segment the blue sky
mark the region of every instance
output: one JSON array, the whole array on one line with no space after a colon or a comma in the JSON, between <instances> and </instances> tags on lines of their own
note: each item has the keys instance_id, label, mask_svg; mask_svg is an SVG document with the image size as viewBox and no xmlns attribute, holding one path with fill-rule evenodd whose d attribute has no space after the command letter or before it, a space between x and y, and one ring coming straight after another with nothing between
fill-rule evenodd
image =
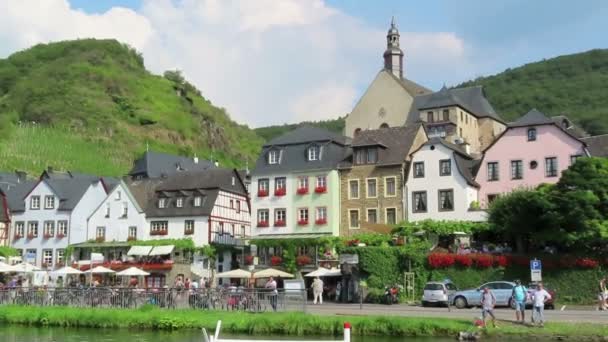
<instances>
[{"instance_id":1,"label":"blue sky","mask_svg":"<svg viewBox=\"0 0 608 342\"><path fill-rule=\"evenodd\" d=\"M495 1L471 0L433 1L259 0L66 0L46 0L36 7L18 1L0 3L0 58L37 43L86 37L114 38L131 45L143 53L147 68L156 74L168 69L180 69L212 102L225 108L236 120L255 126L334 117L348 113L381 67L385 36L391 16L396 16L405 55L406 77L433 89L439 89L443 84L454 85L478 76L491 75L529 62L596 48L608 48L608 1L524 0Z\"/></svg>"}]
</instances>

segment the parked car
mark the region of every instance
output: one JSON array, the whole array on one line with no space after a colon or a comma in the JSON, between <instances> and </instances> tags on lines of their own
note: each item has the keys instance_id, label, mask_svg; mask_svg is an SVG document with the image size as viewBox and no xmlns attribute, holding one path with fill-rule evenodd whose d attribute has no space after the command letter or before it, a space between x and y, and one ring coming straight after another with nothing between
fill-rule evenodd
<instances>
[{"instance_id":1,"label":"parked car","mask_svg":"<svg viewBox=\"0 0 608 342\"><path fill-rule=\"evenodd\" d=\"M460 309L468 307L477 306L481 306L481 295L483 288L488 287L493 293L496 298L496 306L511 306L512 290L515 285L515 283L507 281L496 281L483 284L477 288L459 291L453 295L453 305Z\"/></svg>"},{"instance_id":2,"label":"parked car","mask_svg":"<svg viewBox=\"0 0 608 342\"><path fill-rule=\"evenodd\" d=\"M443 282L429 282L425 285L422 298L422 306L424 307L428 306L432 304L448 306L447 305L452 302L454 294L458 291L457 287L450 281L445 281Z\"/></svg>"},{"instance_id":3,"label":"parked car","mask_svg":"<svg viewBox=\"0 0 608 342\"><path fill-rule=\"evenodd\" d=\"M556 298L556 294L555 290L548 288L545 283L545 288L547 292L551 295L551 299L546 302L545 305L545 309L552 310L556 307L554 303ZM531 308L533 304L532 301L532 295L534 291L535 291L537 287L537 283L531 283L527 285L528 292L528 296L526 302L526 308ZM512 302L511 305L512 308L515 308L515 303Z\"/></svg>"}]
</instances>

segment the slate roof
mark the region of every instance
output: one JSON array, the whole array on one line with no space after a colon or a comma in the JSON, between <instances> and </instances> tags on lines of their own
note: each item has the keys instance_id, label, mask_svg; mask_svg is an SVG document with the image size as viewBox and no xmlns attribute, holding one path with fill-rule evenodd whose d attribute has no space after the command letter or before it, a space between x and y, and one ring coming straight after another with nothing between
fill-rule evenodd
<instances>
[{"instance_id":1,"label":"slate roof","mask_svg":"<svg viewBox=\"0 0 608 342\"><path fill-rule=\"evenodd\" d=\"M596 157L608 157L608 134L603 134L605 135L601 135L581 138L581 140L587 144L587 148L591 156Z\"/></svg>"},{"instance_id":2,"label":"slate roof","mask_svg":"<svg viewBox=\"0 0 608 342\"><path fill-rule=\"evenodd\" d=\"M474 159L471 155L467 153L465 149L458 145L450 143L440 138L432 138L424 144L422 146L436 145L439 144L453 151L453 154L456 166L461 175L463 176L468 184L475 187L479 188L480 186L474 179L480 164L481 160Z\"/></svg>"},{"instance_id":3,"label":"slate roof","mask_svg":"<svg viewBox=\"0 0 608 342\"><path fill-rule=\"evenodd\" d=\"M151 179L147 179L135 180L124 179L125 183L129 190L129 191L141 209L145 211L151 198L154 196L155 190L158 185L161 184L164 179L160 178L155 178Z\"/></svg>"},{"instance_id":4,"label":"slate roof","mask_svg":"<svg viewBox=\"0 0 608 342\"><path fill-rule=\"evenodd\" d=\"M112 177L102 177L95 175L81 173L70 171L57 171L50 168L44 171L39 178L41 179L58 180L71 180L69 179L86 180L93 182L102 179L104 187L107 193L111 192L119 183L120 181L119 179Z\"/></svg>"},{"instance_id":5,"label":"slate roof","mask_svg":"<svg viewBox=\"0 0 608 342\"><path fill-rule=\"evenodd\" d=\"M148 217L200 216L207 216L211 214L220 190L228 191L246 196L247 192L244 183L243 183L237 170L220 168L214 168L197 172L186 172L172 175L161 181L156 187L153 196L148 197L148 202L145 210ZM195 196L202 196L202 203L200 207L193 206ZM157 204L159 198L166 198L166 204L165 208L158 208ZM178 196L184 198L183 206L178 208L175 203Z\"/></svg>"},{"instance_id":6,"label":"slate roof","mask_svg":"<svg viewBox=\"0 0 608 342\"><path fill-rule=\"evenodd\" d=\"M272 140L263 147L254 169L252 175L263 175L296 171L315 170L326 170L336 168L339 162L343 160L347 154L348 150L346 145L350 143L350 139L341 135L329 131L321 128L307 126L303 126ZM321 148L320 159L315 161L307 161L307 148L316 143ZM268 164L268 152L273 149L280 151L281 158L278 164Z\"/></svg>"},{"instance_id":7,"label":"slate roof","mask_svg":"<svg viewBox=\"0 0 608 342\"><path fill-rule=\"evenodd\" d=\"M530 126L539 125L556 124L552 119L548 117L543 113L534 108L514 122L508 124L509 127L523 127Z\"/></svg>"},{"instance_id":8,"label":"slate roof","mask_svg":"<svg viewBox=\"0 0 608 342\"><path fill-rule=\"evenodd\" d=\"M388 74L392 77L413 97L420 95L429 94L433 91L415 82L404 77L400 78L393 74L390 70L383 69L379 72L384 72Z\"/></svg>"},{"instance_id":9,"label":"slate roof","mask_svg":"<svg viewBox=\"0 0 608 342\"><path fill-rule=\"evenodd\" d=\"M414 99L410 112L408 116L407 123L415 122L419 120L419 111L426 109L453 106L460 106L472 114L479 118L490 117L500 122L504 122L496 112L484 94L482 86L475 86L463 88L457 88L449 89L445 86L439 91L434 93L416 96Z\"/></svg>"},{"instance_id":10,"label":"slate roof","mask_svg":"<svg viewBox=\"0 0 608 342\"><path fill-rule=\"evenodd\" d=\"M551 117L555 124L559 125L562 129L579 138L589 137L589 134L585 130L580 127L576 126L567 116L563 115L560 115Z\"/></svg>"},{"instance_id":11,"label":"slate roof","mask_svg":"<svg viewBox=\"0 0 608 342\"><path fill-rule=\"evenodd\" d=\"M170 175L182 171L201 171L215 166L213 162L206 160L199 160L196 164L193 158L186 157L157 152L146 151L141 158L137 159L134 163L134 166L128 174L131 176L141 176L147 178L158 178L164 175Z\"/></svg>"},{"instance_id":12,"label":"slate roof","mask_svg":"<svg viewBox=\"0 0 608 342\"><path fill-rule=\"evenodd\" d=\"M25 178L25 174L9 173L0 173L0 189L5 193L8 205L11 211L25 210L23 199L27 193L29 193L38 182L34 180L29 180Z\"/></svg>"},{"instance_id":13,"label":"slate roof","mask_svg":"<svg viewBox=\"0 0 608 342\"><path fill-rule=\"evenodd\" d=\"M101 178L93 179L89 179L87 176L82 178L62 179L49 179L43 180L54 192L60 198L58 210L73 210L79 202L91 184L101 181Z\"/></svg>"},{"instance_id":14,"label":"slate roof","mask_svg":"<svg viewBox=\"0 0 608 342\"><path fill-rule=\"evenodd\" d=\"M410 151L416 137L423 124L418 123L407 126L384 128L372 130L363 130L353 139L352 146L354 150L358 147L372 146L374 145L379 146L378 155L378 162L374 165L378 166L399 165L405 161ZM353 166L353 156L351 152L340 165L340 168L348 168Z\"/></svg>"}]
</instances>

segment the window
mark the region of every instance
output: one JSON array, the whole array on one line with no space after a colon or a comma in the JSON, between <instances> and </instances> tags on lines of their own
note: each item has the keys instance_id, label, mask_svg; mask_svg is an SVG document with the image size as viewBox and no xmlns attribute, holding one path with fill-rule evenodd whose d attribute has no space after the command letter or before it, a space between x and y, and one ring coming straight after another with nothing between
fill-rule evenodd
<instances>
[{"instance_id":1,"label":"window","mask_svg":"<svg viewBox=\"0 0 608 342\"><path fill-rule=\"evenodd\" d=\"M392 197L396 196L396 177L386 177L384 187L385 185L385 197Z\"/></svg>"},{"instance_id":2,"label":"window","mask_svg":"<svg viewBox=\"0 0 608 342\"><path fill-rule=\"evenodd\" d=\"M137 237L137 227L135 226L130 226L128 229L128 238L135 240Z\"/></svg>"},{"instance_id":3,"label":"window","mask_svg":"<svg viewBox=\"0 0 608 342\"><path fill-rule=\"evenodd\" d=\"M37 258L37 250L35 249L27 249L26 252L26 261L30 262L31 263L35 263Z\"/></svg>"},{"instance_id":4,"label":"window","mask_svg":"<svg viewBox=\"0 0 608 342\"><path fill-rule=\"evenodd\" d=\"M128 216L128 204L127 202L123 202L122 205L122 216L123 218L127 218Z\"/></svg>"},{"instance_id":5,"label":"window","mask_svg":"<svg viewBox=\"0 0 608 342\"><path fill-rule=\"evenodd\" d=\"M99 239L105 239L105 232L106 228L104 227L97 227L96 230L96 238Z\"/></svg>"},{"instance_id":6,"label":"window","mask_svg":"<svg viewBox=\"0 0 608 342\"><path fill-rule=\"evenodd\" d=\"M349 228L352 229L358 229L359 227L359 210L353 209L349 211Z\"/></svg>"},{"instance_id":7,"label":"window","mask_svg":"<svg viewBox=\"0 0 608 342\"><path fill-rule=\"evenodd\" d=\"M349 180L349 199L358 199L359 197L359 180Z\"/></svg>"},{"instance_id":8,"label":"window","mask_svg":"<svg viewBox=\"0 0 608 342\"><path fill-rule=\"evenodd\" d=\"M367 209L367 222L370 223L374 224L378 222L377 218L377 209Z\"/></svg>"},{"instance_id":9,"label":"window","mask_svg":"<svg viewBox=\"0 0 608 342\"><path fill-rule=\"evenodd\" d=\"M286 224L286 209L282 208L280 209L275 209L275 216L274 218L275 222L275 226L285 226Z\"/></svg>"},{"instance_id":10,"label":"window","mask_svg":"<svg viewBox=\"0 0 608 342\"><path fill-rule=\"evenodd\" d=\"M303 177L298 177L298 190L304 191L304 190L308 191L309 186L308 185L308 177L306 176L301 176Z\"/></svg>"},{"instance_id":11,"label":"window","mask_svg":"<svg viewBox=\"0 0 608 342\"><path fill-rule=\"evenodd\" d=\"M487 163L488 181L498 181L499 179L499 173L498 162L489 162Z\"/></svg>"},{"instance_id":12,"label":"window","mask_svg":"<svg viewBox=\"0 0 608 342\"><path fill-rule=\"evenodd\" d=\"M50 249L44 249L43 252L42 263L47 266L52 266L53 258L53 251Z\"/></svg>"},{"instance_id":13,"label":"window","mask_svg":"<svg viewBox=\"0 0 608 342\"><path fill-rule=\"evenodd\" d=\"M56 265L62 265L64 264L65 256L65 250L63 249L56 249L56 255L55 257L56 261Z\"/></svg>"},{"instance_id":14,"label":"window","mask_svg":"<svg viewBox=\"0 0 608 342\"><path fill-rule=\"evenodd\" d=\"M310 146L308 149L308 161L314 161L319 160L320 149L319 146Z\"/></svg>"},{"instance_id":15,"label":"window","mask_svg":"<svg viewBox=\"0 0 608 342\"><path fill-rule=\"evenodd\" d=\"M234 209L234 200L232 199L230 199L229 202L230 209Z\"/></svg>"},{"instance_id":16,"label":"window","mask_svg":"<svg viewBox=\"0 0 608 342\"><path fill-rule=\"evenodd\" d=\"M239 213L240 213L241 209L241 204L240 200L236 200L236 212Z\"/></svg>"},{"instance_id":17,"label":"window","mask_svg":"<svg viewBox=\"0 0 608 342\"><path fill-rule=\"evenodd\" d=\"M415 162L414 165L414 178L420 178L424 177L424 162Z\"/></svg>"},{"instance_id":18,"label":"window","mask_svg":"<svg viewBox=\"0 0 608 342\"><path fill-rule=\"evenodd\" d=\"M110 217L110 203L106 203L106 212L105 217L108 218Z\"/></svg>"},{"instance_id":19,"label":"window","mask_svg":"<svg viewBox=\"0 0 608 342\"><path fill-rule=\"evenodd\" d=\"M64 220L62 220L57 222L57 236L59 237L63 237L67 236L68 225L68 221Z\"/></svg>"},{"instance_id":20,"label":"window","mask_svg":"<svg viewBox=\"0 0 608 342\"><path fill-rule=\"evenodd\" d=\"M316 210L316 223L319 224L323 224L327 222L327 207L317 207Z\"/></svg>"},{"instance_id":21,"label":"window","mask_svg":"<svg viewBox=\"0 0 608 342\"><path fill-rule=\"evenodd\" d=\"M327 180L326 176L317 176L316 179L316 186L317 188L321 188L326 189L327 185Z\"/></svg>"},{"instance_id":22,"label":"window","mask_svg":"<svg viewBox=\"0 0 608 342\"><path fill-rule=\"evenodd\" d=\"M308 208L302 208L298 209L298 223L301 224L307 224L309 219L309 212Z\"/></svg>"},{"instance_id":23,"label":"window","mask_svg":"<svg viewBox=\"0 0 608 342\"><path fill-rule=\"evenodd\" d=\"M387 208L386 211L386 223L389 224L393 225L396 224L396 208Z\"/></svg>"},{"instance_id":24,"label":"window","mask_svg":"<svg viewBox=\"0 0 608 342\"><path fill-rule=\"evenodd\" d=\"M194 206L196 207L200 207L202 203L202 197L200 196L196 196L194 199Z\"/></svg>"},{"instance_id":25,"label":"window","mask_svg":"<svg viewBox=\"0 0 608 342\"><path fill-rule=\"evenodd\" d=\"M24 222L15 222L15 236L18 237L22 237L24 236L25 224Z\"/></svg>"},{"instance_id":26,"label":"window","mask_svg":"<svg viewBox=\"0 0 608 342\"><path fill-rule=\"evenodd\" d=\"M433 113L434 112L431 111L427 112L427 122L429 123L433 123L434 121Z\"/></svg>"},{"instance_id":27,"label":"window","mask_svg":"<svg viewBox=\"0 0 608 342\"><path fill-rule=\"evenodd\" d=\"M462 137L463 137L463 132L462 128L459 128L459 136Z\"/></svg>"},{"instance_id":28,"label":"window","mask_svg":"<svg viewBox=\"0 0 608 342\"><path fill-rule=\"evenodd\" d=\"M186 235L190 235L194 234L194 220L185 220L184 223L184 234Z\"/></svg>"},{"instance_id":29,"label":"window","mask_svg":"<svg viewBox=\"0 0 608 342\"><path fill-rule=\"evenodd\" d=\"M545 159L545 176L548 177L555 177L558 175L558 171L557 158L555 157L548 157L546 158Z\"/></svg>"},{"instance_id":30,"label":"window","mask_svg":"<svg viewBox=\"0 0 608 342\"><path fill-rule=\"evenodd\" d=\"M355 154L355 164L361 165L362 164L375 164L377 161L377 148L375 147L369 147L367 148L360 148L356 149Z\"/></svg>"},{"instance_id":31,"label":"window","mask_svg":"<svg viewBox=\"0 0 608 342\"><path fill-rule=\"evenodd\" d=\"M116 194L116 195L115 199L117 200L121 200L121 191L117 191Z\"/></svg>"},{"instance_id":32,"label":"window","mask_svg":"<svg viewBox=\"0 0 608 342\"><path fill-rule=\"evenodd\" d=\"M575 155L571 155L570 158L570 165L573 165L577 160L578 159L582 157L582 155L578 155L579 154Z\"/></svg>"},{"instance_id":33,"label":"window","mask_svg":"<svg viewBox=\"0 0 608 342\"><path fill-rule=\"evenodd\" d=\"M43 233L45 238L53 237L55 232L55 222L53 221L45 221L44 224L43 229Z\"/></svg>"},{"instance_id":34,"label":"window","mask_svg":"<svg viewBox=\"0 0 608 342\"><path fill-rule=\"evenodd\" d=\"M445 109L444 111L443 109L443 121L449 121L449 110Z\"/></svg>"},{"instance_id":35,"label":"window","mask_svg":"<svg viewBox=\"0 0 608 342\"><path fill-rule=\"evenodd\" d=\"M537 137L537 132L536 128L529 128L527 131L527 140L530 141L536 141Z\"/></svg>"},{"instance_id":36,"label":"window","mask_svg":"<svg viewBox=\"0 0 608 342\"><path fill-rule=\"evenodd\" d=\"M158 201L158 208L165 208L166 204L166 199L164 198L160 198ZM109 205L108 207L108 213L109 211Z\"/></svg>"},{"instance_id":37,"label":"window","mask_svg":"<svg viewBox=\"0 0 608 342\"><path fill-rule=\"evenodd\" d=\"M278 190L285 190L286 188L286 178L284 177L278 177L280 178L275 178L275 191Z\"/></svg>"},{"instance_id":38,"label":"window","mask_svg":"<svg viewBox=\"0 0 608 342\"><path fill-rule=\"evenodd\" d=\"M52 196L45 196L45 209L54 209L54 207L55 197L51 195Z\"/></svg>"},{"instance_id":39,"label":"window","mask_svg":"<svg viewBox=\"0 0 608 342\"><path fill-rule=\"evenodd\" d=\"M183 197L178 197L176 200L176 207L178 208L182 208L183 206Z\"/></svg>"},{"instance_id":40,"label":"window","mask_svg":"<svg viewBox=\"0 0 608 342\"><path fill-rule=\"evenodd\" d=\"M523 161L521 160L515 160L511 161L511 178L512 180L516 180L523 179Z\"/></svg>"},{"instance_id":41,"label":"window","mask_svg":"<svg viewBox=\"0 0 608 342\"><path fill-rule=\"evenodd\" d=\"M460 111L460 120L462 123L463 119L463 113L464 112Z\"/></svg>"},{"instance_id":42,"label":"window","mask_svg":"<svg viewBox=\"0 0 608 342\"><path fill-rule=\"evenodd\" d=\"M268 156L268 163L271 164L277 164L279 161L279 151L275 150L270 150Z\"/></svg>"},{"instance_id":43,"label":"window","mask_svg":"<svg viewBox=\"0 0 608 342\"><path fill-rule=\"evenodd\" d=\"M488 205L492 204L498 197L500 195L496 194L488 194L487 197L487 201Z\"/></svg>"},{"instance_id":44,"label":"window","mask_svg":"<svg viewBox=\"0 0 608 342\"><path fill-rule=\"evenodd\" d=\"M28 222L28 237L29 237L33 238L38 236L38 222L36 221L32 221Z\"/></svg>"},{"instance_id":45,"label":"window","mask_svg":"<svg viewBox=\"0 0 608 342\"><path fill-rule=\"evenodd\" d=\"M259 179L258 182L258 192L261 193L265 193L267 196L269 189L269 179Z\"/></svg>"},{"instance_id":46,"label":"window","mask_svg":"<svg viewBox=\"0 0 608 342\"><path fill-rule=\"evenodd\" d=\"M445 159L447 160L440 160L439 163L440 172L440 176L450 176L451 174L451 160L449 159Z\"/></svg>"},{"instance_id":47,"label":"window","mask_svg":"<svg viewBox=\"0 0 608 342\"><path fill-rule=\"evenodd\" d=\"M30 209L35 209L33 210L40 209L40 196L32 196L30 200Z\"/></svg>"},{"instance_id":48,"label":"window","mask_svg":"<svg viewBox=\"0 0 608 342\"><path fill-rule=\"evenodd\" d=\"M265 209L262 209L258 210L258 225L260 225L260 223L265 224L263 223L268 224L269 220L269 210Z\"/></svg>"},{"instance_id":49,"label":"window","mask_svg":"<svg viewBox=\"0 0 608 342\"><path fill-rule=\"evenodd\" d=\"M426 191L419 191L417 192L413 192L412 196L413 196L412 202L413 208L413 212L415 213L419 213L426 212L427 210L427 195Z\"/></svg>"},{"instance_id":50,"label":"window","mask_svg":"<svg viewBox=\"0 0 608 342\"><path fill-rule=\"evenodd\" d=\"M465 124L468 124L468 120L469 116L467 113L465 116Z\"/></svg>"},{"instance_id":51,"label":"window","mask_svg":"<svg viewBox=\"0 0 608 342\"><path fill-rule=\"evenodd\" d=\"M150 235L167 235L168 233L168 221L152 221L151 224L151 228Z\"/></svg>"},{"instance_id":52,"label":"window","mask_svg":"<svg viewBox=\"0 0 608 342\"><path fill-rule=\"evenodd\" d=\"M375 179L368 179L366 180L367 186L367 198L373 198L377 197L377 180Z\"/></svg>"},{"instance_id":53,"label":"window","mask_svg":"<svg viewBox=\"0 0 608 342\"><path fill-rule=\"evenodd\" d=\"M453 192L452 188L447 190L439 190L439 211L450 211L454 210L454 203Z\"/></svg>"}]
</instances>

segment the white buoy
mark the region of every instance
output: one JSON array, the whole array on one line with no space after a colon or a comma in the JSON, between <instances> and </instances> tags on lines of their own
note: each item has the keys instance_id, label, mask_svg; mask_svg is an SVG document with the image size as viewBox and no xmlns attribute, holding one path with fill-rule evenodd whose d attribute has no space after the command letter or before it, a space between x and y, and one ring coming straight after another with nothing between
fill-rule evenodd
<instances>
[{"instance_id":1,"label":"white buoy","mask_svg":"<svg viewBox=\"0 0 608 342\"><path fill-rule=\"evenodd\" d=\"M351 338L351 325L349 322L345 322L344 325L344 342L350 342Z\"/></svg>"}]
</instances>

